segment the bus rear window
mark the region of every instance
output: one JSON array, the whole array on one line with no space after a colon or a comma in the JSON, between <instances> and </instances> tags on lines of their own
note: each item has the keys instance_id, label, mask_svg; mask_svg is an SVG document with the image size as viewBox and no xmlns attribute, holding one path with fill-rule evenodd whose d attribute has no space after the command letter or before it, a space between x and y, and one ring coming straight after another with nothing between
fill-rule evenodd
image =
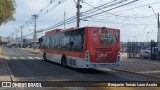
<instances>
[{"instance_id":1,"label":"bus rear window","mask_svg":"<svg viewBox=\"0 0 160 90\"><path fill-rule=\"evenodd\" d=\"M101 45L107 45L112 44L116 44L119 33L118 31L112 30L108 30L105 28L101 28L100 33L100 39Z\"/></svg>"}]
</instances>

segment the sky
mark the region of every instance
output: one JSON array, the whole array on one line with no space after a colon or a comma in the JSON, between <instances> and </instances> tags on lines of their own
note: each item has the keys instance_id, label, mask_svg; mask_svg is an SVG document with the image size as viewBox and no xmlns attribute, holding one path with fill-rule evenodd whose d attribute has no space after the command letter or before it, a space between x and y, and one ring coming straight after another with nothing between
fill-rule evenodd
<instances>
[{"instance_id":1,"label":"sky","mask_svg":"<svg viewBox=\"0 0 160 90\"><path fill-rule=\"evenodd\" d=\"M121 35L121 41L149 41L152 39L156 41L157 41L157 19L153 12L160 13L160 0L138 0L138 1L128 5L112 10L109 11L98 15L91 18L84 18L87 20L81 20L80 25L80 27L89 26L95 26L115 28L120 29ZM15 0L16 2L16 11L14 15L15 19L15 21L11 21L7 23L0 26L0 36L5 37L7 37L11 35L11 33L15 32L19 27L26 24L26 22L31 22L32 15L37 13L46 6L48 5L48 4L51 0ZM56 23L60 22L64 20L64 9L66 13L66 19L76 15L76 3L72 0L64 0L64 2L54 8L51 7L55 6L60 0L53 0L51 1L55 1L45 10L50 10L49 12L44 14L40 14L40 15L37 20L37 30L44 29L56 24ZM104 4L114 0L82 0L81 5L82 5L81 12L92 9L94 7ZM29 34L33 32L34 27L34 23L33 23L28 26L24 28L23 29L23 34L24 36ZM65 27L67 28L76 27L76 22L71 24L67 24ZM37 36L39 37L43 36L45 32L41 32L43 33L38 33ZM16 33L13 34L15 38L17 33L19 38L20 36L20 32ZM32 35L25 37L28 38L33 38L33 35ZM108 7L102 11L106 11L107 10L111 8L109 7ZM56 28L64 28L64 26L60 26ZM151 5L146 5L151 3L155 3ZM150 6L153 8L148 8L148 6ZM134 1L132 0L128 0L128 2L130 1ZM87 2L89 4L87 4L83 2ZM99 9L97 12L101 12ZM143 6L144 7L140 7L138 6ZM140 8L134 8L138 7ZM121 0L116 0L119 1ZM147 38L148 35L148 40Z\"/></svg>"}]
</instances>

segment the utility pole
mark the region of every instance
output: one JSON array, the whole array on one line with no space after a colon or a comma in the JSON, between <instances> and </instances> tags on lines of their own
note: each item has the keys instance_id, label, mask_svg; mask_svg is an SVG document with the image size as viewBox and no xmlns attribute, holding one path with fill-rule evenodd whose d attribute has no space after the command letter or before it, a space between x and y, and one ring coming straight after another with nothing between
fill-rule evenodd
<instances>
[{"instance_id":1,"label":"utility pole","mask_svg":"<svg viewBox=\"0 0 160 90\"><path fill-rule=\"evenodd\" d=\"M77 7L76 5L77 11L77 27L79 27L80 19L80 10L82 7L80 4L80 0L77 0Z\"/></svg>"},{"instance_id":2,"label":"utility pole","mask_svg":"<svg viewBox=\"0 0 160 90\"><path fill-rule=\"evenodd\" d=\"M18 36L18 31L16 31L16 46L17 48Z\"/></svg>"},{"instance_id":3,"label":"utility pole","mask_svg":"<svg viewBox=\"0 0 160 90\"><path fill-rule=\"evenodd\" d=\"M33 36L34 40L34 51L36 48L36 41L37 37L36 32L36 22L38 18L38 15L34 14L33 16L34 22L35 20L34 27L34 38Z\"/></svg>"},{"instance_id":4,"label":"utility pole","mask_svg":"<svg viewBox=\"0 0 160 90\"><path fill-rule=\"evenodd\" d=\"M133 36L134 40L135 43L136 41L136 36Z\"/></svg>"},{"instance_id":5,"label":"utility pole","mask_svg":"<svg viewBox=\"0 0 160 90\"><path fill-rule=\"evenodd\" d=\"M21 26L21 49L23 45L23 26Z\"/></svg>"},{"instance_id":6,"label":"utility pole","mask_svg":"<svg viewBox=\"0 0 160 90\"><path fill-rule=\"evenodd\" d=\"M64 31L65 29L65 19L66 15L65 8L64 10Z\"/></svg>"},{"instance_id":7,"label":"utility pole","mask_svg":"<svg viewBox=\"0 0 160 90\"><path fill-rule=\"evenodd\" d=\"M158 21L157 19L158 29L157 40L158 46L158 50L160 53L160 24L159 17L159 13L157 14L158 16L157 17Z\"/></svg>"},{"instance_id":8,"label":"utility pole","mask_svg":"<svg viewBox=\"0 0 160 90\"><path fill-rule=\"evenodd\" d=\"M13 33L12 32L12 37L11 44L13 44L13 39L14 41L13 37Z\"/></svg>"}]
</instances>

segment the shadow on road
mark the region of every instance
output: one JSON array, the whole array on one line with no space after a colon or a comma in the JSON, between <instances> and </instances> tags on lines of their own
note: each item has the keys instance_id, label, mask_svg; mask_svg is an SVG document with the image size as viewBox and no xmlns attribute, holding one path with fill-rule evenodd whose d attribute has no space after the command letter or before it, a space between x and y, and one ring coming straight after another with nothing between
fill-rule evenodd
<instances>
[{"instance_id":1,"label":"shadow on road","mask_svg":"<svg viewBox=\"0 0 160 90\"><path fill-rule=\"evenodd\" d=\"M109 74L107 73L106 72L94 69L82 69L67 67L63 67L59 64L54 63L49 61L37 60L7 60L7 62L13 75L16 77L26 77L43 76L56 76L65 75L67 76L79 74Z\"/></svg>"},{"instance_id":2,"label":"shadow on road","mask_svg":"<svg viewBox=\"0 0 160 90\"><path fill-rule=\"evenodd\" d=\"M100 70L88 68L75 68L67 66L68 67L62 67L61 64L58 64L50 61L46 61L46 62L51 63L54 65L58 65L60 67L68 69L79 73L86 74L108 74L105 72Z\"/></svg>"},{"instance_id":3,"label":"shadow on road","mask_svg":"<svg viewBox=\"0 0 160 90\"><path fill-rule=\"evenodd\" d=\"M104 70L88 69L79 69L68 67L67 68L63 67L59 64L56 64L52 62L41 60L7 60L7 62L14 77L18 78L18 80L46 80L50 81L54 80L71 81L136 81L149 80L143 77L139 77L138 75L134 75L127 73L117 72L110 70Z\"/></svg>"}]
</instances>

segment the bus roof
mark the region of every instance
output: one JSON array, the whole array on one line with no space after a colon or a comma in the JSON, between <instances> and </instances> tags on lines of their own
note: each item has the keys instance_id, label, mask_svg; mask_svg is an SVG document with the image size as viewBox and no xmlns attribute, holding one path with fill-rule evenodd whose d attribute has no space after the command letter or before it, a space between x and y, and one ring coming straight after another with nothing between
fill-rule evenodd
<instances>
[{"instance_id":1,"label":"bus roof","mask_svg":"<svg viewBox=\"0 0 160 90\"><path fill-rule=\"evenodd\" d=\"M44 34L46 35L51 35L59 32L63 30L61 29L56 29L49 31Z\"/></svg>"},{"instance_id":2,"label":"bus roof","mask_svg":"<svg viewBox=\"0 0 160 90\"><path fill-rule=\"evenodd\" d=\"M45 33L45 36L55 34L61 32L71 31L74 30L84 28L103 28L103 27L99 27L91 26L85 26L87 27L83 27L77 28L79 27L74 27L64 30L60 29L56 29L49 31ZM118 29L105 27L104 28L112 30L120 30Z\"/></svg>"}]
</instances>

